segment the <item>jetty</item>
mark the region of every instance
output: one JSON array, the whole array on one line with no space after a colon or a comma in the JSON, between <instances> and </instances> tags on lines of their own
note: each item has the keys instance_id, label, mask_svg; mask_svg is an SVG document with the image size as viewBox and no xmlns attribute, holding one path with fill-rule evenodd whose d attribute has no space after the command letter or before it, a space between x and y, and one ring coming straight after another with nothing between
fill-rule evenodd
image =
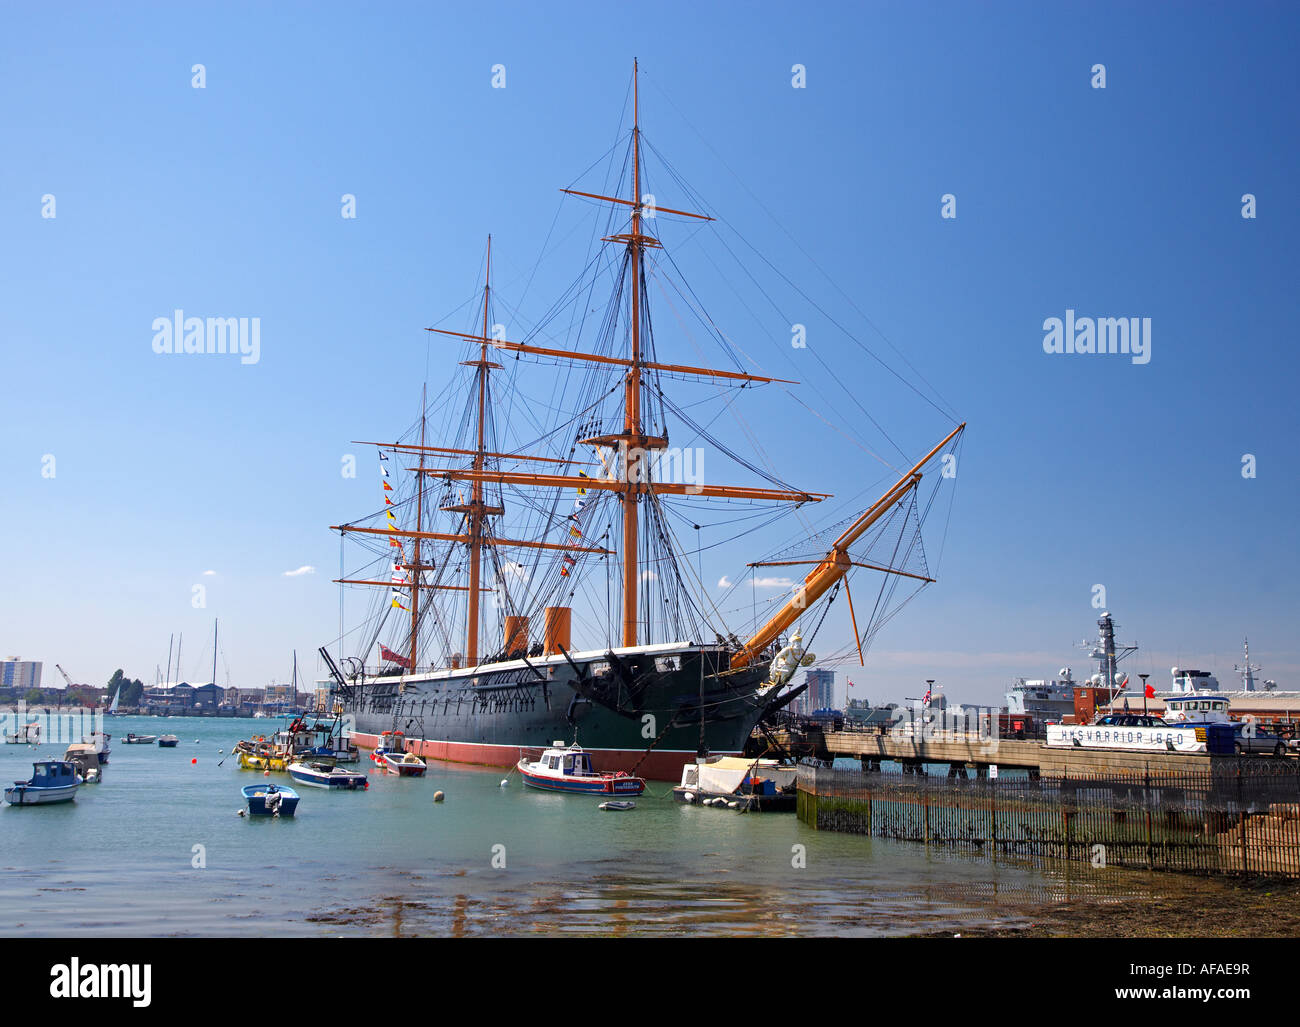
<instances>
[{"instance_id":1,"label":"jetty","mask_svg":"<svg viewBox=\"0 0 1300 1027\"><path fill-rule=\"evenodd\" d=\"M1206 770L1212 760L1233 758L1212 756L1207 753L1173 753L1145 750L1079 749L1047 746L1042 740L1022 740L939 732L919 738L908 737L905 733L850 728L847 724L840 730L829 730L813 725L777 729L753 738L746 755L785 755L798 759L814 758L828 764L838 759L858 760L863 770L879 770L884 762L898 762L906 773L934 776L934 767L946 767L946 777L985 777L992 768L1025 770L1032 780L1044 776L1050 778L1114 772L1140 772L1154 765L1168 771Z\"/></svg>"}]
</instances>

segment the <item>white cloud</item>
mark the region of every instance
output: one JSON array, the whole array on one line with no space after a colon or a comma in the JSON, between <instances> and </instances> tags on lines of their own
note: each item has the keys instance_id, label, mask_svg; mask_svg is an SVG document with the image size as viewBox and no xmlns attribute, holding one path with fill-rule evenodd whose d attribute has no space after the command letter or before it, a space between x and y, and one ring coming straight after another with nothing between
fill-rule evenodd
<instances>
[{"instance_id":1,"label":"white cloud","mask_svg":"<svg viewBox=\"0 0 1300 1027\"><path fill-rule=\"evenodd\" d=\"M651 570L647 570L641 573L640 579L643 581L654 581L659 579L657 573Z\"/></svg>"},{"instance_id":2,"label":"white cloud","mask_svg":"<svg viewBox=\"0 0 1300 1027\"><path fill-rule=\"evenodd\" d=\"M719 579L717 587L721 589L726 589L732 587L732 583L728 577L725 575Z\"/></svg>"},{"instance_id":3,"label":"white cloud","mask_svg":"<svg viewBox=\"0 0 1300 1027\"><path fill-rule=\"evenodd\" d=\"M293 577L311 574L315 574L315 568L309 565L305 565L293 570L283 572L283 576Z\"/></svg>"},{"instance_id":4,"label":"white cloud","mask_svg":"<svg viewBox=\"0 0 1300 1027\"><path fill-rule=\"evenodd\" d=\"M215 576L217 572L214 570L206 570L202 572L203 576Z\"/></svg>"},{"instance_id":5,"label":"white cloud","mask_svg":"<svg viewBox=\"0 0 1300 1027\"><path fill-rule=\"evenodd\" d=\"M792 587L793 583L791 579L784 577L759 577L754 580L754 586L761 588L788 588Z\"/></svg>"}]
</instances>

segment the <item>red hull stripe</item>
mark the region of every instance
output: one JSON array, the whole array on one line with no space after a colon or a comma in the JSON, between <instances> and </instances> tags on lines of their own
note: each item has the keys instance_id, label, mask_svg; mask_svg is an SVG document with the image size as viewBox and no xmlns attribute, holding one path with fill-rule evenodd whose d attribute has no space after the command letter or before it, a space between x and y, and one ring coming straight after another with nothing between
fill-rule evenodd
<instances>
[{"instance_id":1,"label":"red hull stripe","mask_svg":"<svg viewBox=\"0 0 1300 1027\"><path fill-rule=\"evenodd\" d=\"M635 772L638 777L654 780L680 782L682 766L695 761L695 751L655 751L648 754L643 750L585 749L592 757L593 769L599 772ZM541 745L528 747L406 738L406 749L424 758L440 761L491 767L514 768L526 750L535 753L549 745ZM378 734L355 732L350 735L351 741L362 748L373 749L381 742ZM738 751L716 755L739 755Z\"/></svg>"}]
</instances>

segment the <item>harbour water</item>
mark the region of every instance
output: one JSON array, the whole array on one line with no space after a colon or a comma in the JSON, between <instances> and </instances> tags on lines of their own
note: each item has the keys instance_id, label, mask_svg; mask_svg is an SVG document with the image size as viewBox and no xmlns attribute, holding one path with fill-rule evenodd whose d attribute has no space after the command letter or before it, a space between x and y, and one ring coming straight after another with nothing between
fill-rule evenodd
<instances>
[{"instance_id":1,"label":"harbour water","mask_svg":"<svg viewBox=\"0 0 1300 1027\"><path fill-rule=\"evenodd\" d=\"M104 783L81 787L75 803L43 808L0 808L0 903L9 935L373 935L689 934L694 935L885 935L1011 927L1031 922L1042 905L1090 894L1118 903L1113 884L1070 865L1047 869L1013 861L994 861L903 842L815 832L790 815L753 815L675 804L668 783L654 781L630 813L599 812L597 799L526 791L515 772L501 788L506 772L432 763L423 780L381 775L363 758L372 785L365 793L298 788L302 801L294 819L240 818L240 786L264 779L224 757L237 739L270 732L276 721L125 717L108 720L112 751ZM0 746L0 780L29 777L31 759L61 755L63 746ZM1128 904L1178 883L1130 873L1120 894ZM178 748L123 744L126 732L179 734Z\"/></svg>"}]
</instances>

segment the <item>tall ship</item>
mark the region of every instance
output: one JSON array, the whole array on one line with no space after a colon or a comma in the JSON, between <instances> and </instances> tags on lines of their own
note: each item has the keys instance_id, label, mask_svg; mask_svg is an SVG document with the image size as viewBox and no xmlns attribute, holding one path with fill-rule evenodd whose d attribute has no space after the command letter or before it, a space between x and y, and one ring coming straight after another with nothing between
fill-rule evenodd
<instances>
[{"instance_id":1,"label":"tall ship","mask_svg":"<svg viewBox=\"0 0 1300 1027\"><path fill-rule=\"evenodd\" d=\"M837 596L845 596L853 632L837 658L860 658L881 625L914 593L932 581L920 532L965 427L951 416L946 435L918 459L882 461L889 487L864 509L864 497L843 503L817 529L807 515L833 496L789 483L762 454L750 458L699 409L707 400L729 417L760 389L797 390L798 383L766 375L719 330L687 285L660 232L707 227L712 216L659 205L646 188L637 69L630 88L631 125L608 159L610 193L564 188L566 196L597 211L594 258L565 295L570 307L512 340L497 322L490 236L479 290L466 331L430 327L438 344L459 349L451 383L392 442L363 442L377 448L384 505L349 523L334 525L345 552L361 550L354 570L342 554L341 587L374 590L364 623L320 650L332 680L332 699L357 744L374 748L384 732L402 732L407 750L431 759L504 767L549 746L580 744L596 771L678 781L683 765L705 754L738 755L755 726L785 707L802 689L794 674L817 660L810 648ZM742 572L710 589L702 579L700 530L724 525L697 512L719 502L735 518L724 542L758 537L787 511L797 511L798 533L743 564L756 576L760 568L799 569L788 590L759 609ZM663 296L666 282L725 355L729 368L678 362L675 352L703 341L683 330L661 347L651 315L651 296ZM736 463L760 481L725 485L699 472ZM855 611L848 575L870 575L871 601ZM792 428L813 448L830 422L819 416ZM843 468L860 497L868 469ZM542 400L522 396L549 375ZM682 183L670 169L661 184ZM674 389L696 389L684 400Z\"/></svg>"}]
</instances>

